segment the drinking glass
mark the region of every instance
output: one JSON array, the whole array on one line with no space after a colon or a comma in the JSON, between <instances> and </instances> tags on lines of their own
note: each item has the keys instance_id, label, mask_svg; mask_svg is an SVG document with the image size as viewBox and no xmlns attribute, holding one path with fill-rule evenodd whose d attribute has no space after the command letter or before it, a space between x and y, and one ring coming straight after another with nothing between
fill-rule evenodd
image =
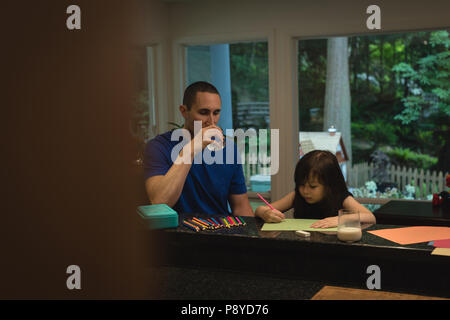
<instances>
[{"instance_id":1,"label":"drinking glass","mask_svg":"<svg viewBox=\"0 0 450 320\"><path fill-rule=\"evenodd\" d=\"M339 240L346 242L353 242L361 240L362 234L360 220L360 216L359 211L342 209L337 212L339 213L338 220L338 227L337 236Z\"/></svg>"},{"instance_id":2,"label":"drinking glass","mask_svg":"<svg viewBox=\"0 0 450 320\"><path fill-rule=\"evenodd\" d=\"M221 143L213 142L207 146L207 150L208 149L211 151L217 151L222 150L225 146L226 138L223 132L223 130L224 129L220 128L221 132L221 136L219 135L214 135L210 137L212 140L216 140L217 136L219 138L220 142Z\"/></svg>"}]
</instances>

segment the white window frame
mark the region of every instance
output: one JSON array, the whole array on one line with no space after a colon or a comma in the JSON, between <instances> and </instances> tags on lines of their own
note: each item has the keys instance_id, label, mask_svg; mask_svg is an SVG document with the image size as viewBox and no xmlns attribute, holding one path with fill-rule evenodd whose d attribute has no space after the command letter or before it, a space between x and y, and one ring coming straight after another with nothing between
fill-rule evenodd
<instances>
[{"instance_id":1,"label":"white window frame","mask_svg":"<svg viewBox=\"0 0 450 320\"><path fill-rule=\"evenodd\" d=\"M376 32L348 33L325 35L321 34L316 36L300 36L294 37L298 47L298 41L305 40L327 39L334 37L358 37L374 35L387 35L401 33L410 33L428 31L428 32L447 29L446 27L434 27L432 28L423 28L415 30L410 29L404 30L387 30L380 32ZM356 198L357 201L364 204L378 204L382 205L385 204L391 200L402 201L427 202L431 204L431 200L415 199L406 199L384 198ZM295 54L298 54L297 50ZM297 104L297 108L299 107ZM298 87L297 90L298 93Z\"/></svg>"},{"instance_id":2,"label":"white window frame","mask_svg":"<svg viewBox=\"0 0 450 320\"><path fill-rule=\"evenodd\" d=\"M173 96L178 101L182 101L186 76L186 46L199 45L210 45L220 43L230 43L254 41L268 41L269 87L270 124L270 129L279 129L280 144L279 149L279 172L271 177L271 191L265 195L272 201L277 200L293 190L294 185L292 176L297 159L298 137L298 104L296 82L297 84L296 64L297 42L294 36L274 29L266 32L252 32L236 34L228 34L187 37L174 39L172 43L173 57ZM173 104L171 121L178 123L183 121L178 109L179 103ZM255 196L254 192L249 194L250 198Z\"/></svg>"}]
</instances>

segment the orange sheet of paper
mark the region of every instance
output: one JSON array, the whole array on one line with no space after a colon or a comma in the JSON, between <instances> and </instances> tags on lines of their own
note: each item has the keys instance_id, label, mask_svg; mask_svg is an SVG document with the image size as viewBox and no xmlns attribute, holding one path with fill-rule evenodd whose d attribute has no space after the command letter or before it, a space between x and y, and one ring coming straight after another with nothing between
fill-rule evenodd
<instances>
[{"instance_id":1,"label":"orange sheet of paper","mask_svg":"<svg viewBox=\"0 0 450 320\"><path fill-rule=\"evenodd\" d=\"M386 229L371 231L367 232L375 235L397 243L403 245L425 242L435 240L450 239L450 227L438 227L420 226L415 227L407 227L390 229Z\"/></svg>"}]
</instances>

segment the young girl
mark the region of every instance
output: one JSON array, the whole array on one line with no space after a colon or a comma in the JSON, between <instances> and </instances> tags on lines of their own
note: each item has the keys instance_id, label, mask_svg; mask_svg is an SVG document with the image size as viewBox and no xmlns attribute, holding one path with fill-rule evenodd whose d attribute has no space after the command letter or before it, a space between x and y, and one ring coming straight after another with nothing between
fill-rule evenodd
<instances>
[{"instance_id":1,"label":"young girl","mask_svg":"<svg viewBox=\"0 0 450 320\"><path fill-rule=\"evenodd\" d=\"M373 213L356 201L348 190L336 157L329 151L316 150L308 153L299 160L295 169L295 190L279 200L270 204L277 210L271 210L269 206L260 206L255 211L255 215L261 218L266 222L281 222L285 217L284 212L294 207L294 218L315 219L322 219L311 225L314 228L324 228L337 227L338 223L338 209L356 210L360 212L360 221L363 223L377 223Z\"/></svg>"}]
</instances>

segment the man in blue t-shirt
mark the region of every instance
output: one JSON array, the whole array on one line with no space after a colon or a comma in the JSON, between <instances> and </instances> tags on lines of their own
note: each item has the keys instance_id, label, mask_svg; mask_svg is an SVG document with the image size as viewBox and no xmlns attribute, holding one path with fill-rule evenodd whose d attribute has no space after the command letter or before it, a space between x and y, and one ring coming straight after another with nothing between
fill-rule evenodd
<instances>
[{"instance_id":1,"label":"man in blue t-shirt","mask_svg":"<svg viewBox=\"0 0 450 320\"><path fill-rule=\"evenodd\" d=\"M214 86L206 82L196 82L186 88L183 99L183 104L179 108L181 113L185 120L183 136L173 130L159 135L147 143L144 160L145 184L147 193L151 204L167 204L178 212L229 215L228 202L233 215L240 216L254 216L252 209L249 202L242 167L237 161L238 155L236 145L228 138L223 149L210 147L221 143L212 138L209 132L218 132L215 136L223 142L224 138L221 130L217 125L220 117L221 105L220 95ZM195 127L194 121L198 126L201 122L201 128Z\"/></svg>"}]
</instances>

